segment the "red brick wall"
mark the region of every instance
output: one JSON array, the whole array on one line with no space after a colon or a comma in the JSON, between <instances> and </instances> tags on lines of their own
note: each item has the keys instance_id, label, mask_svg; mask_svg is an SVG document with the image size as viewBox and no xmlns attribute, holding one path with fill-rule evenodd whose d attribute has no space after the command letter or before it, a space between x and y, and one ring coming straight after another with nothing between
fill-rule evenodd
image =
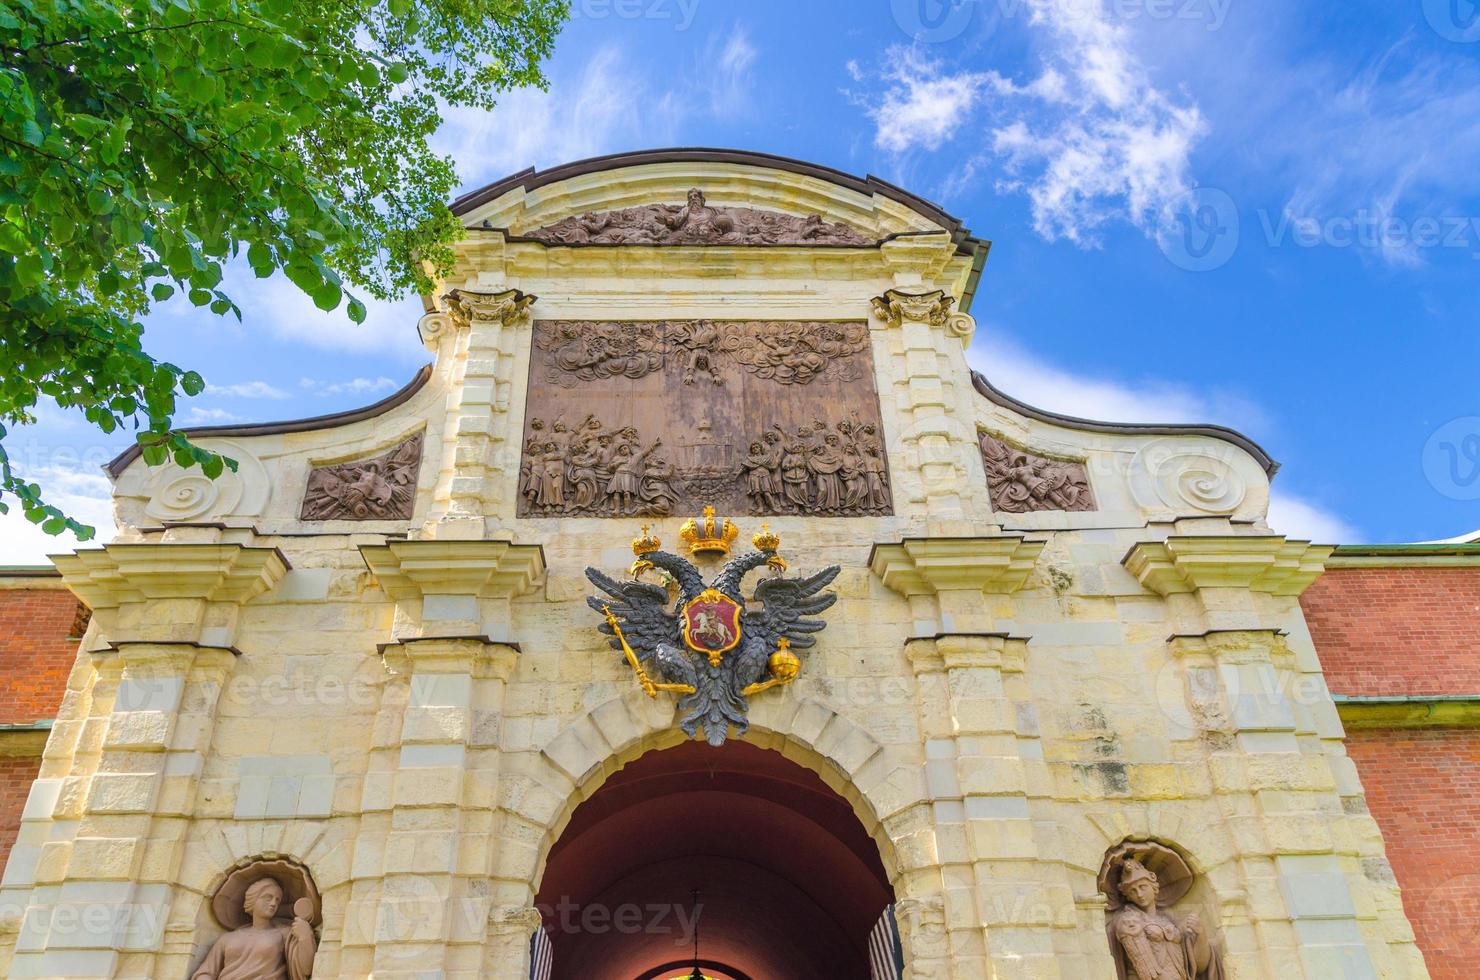
<instances>
[{"instance_id":1,"label":"red brick wall","mask_svg":"<svg viewBox=\"0 0 1480 980\"><path fill-rule=\"evenodd\" d=\"M1434 980L1471 980L1480 974L1480 730L1361 730L1348 732L1347 748L1359 771L1369 808L1383 832L1387 855L1402 889L1403 902Z\"/></svg>"},{"instance_id":2,"label":"red brick wall","mask_svg":"<svg viewBox=\"0 0 1480 980\"><path fill-rule=\"evenodd\" d=\"M4 867L19 830L20 818L32 783L38 774L41 761L40 757L0 757L0 870Z\"/></svg>"},{"instance_id":3,"label":"red brick wall","mask_svg":"<svg viewBox=\"0 0 1480 980\"><path fill-rule=\"evenodd\" d=\"M1330 570L1303 594L1301 603L1331 691L1336 695L1394 696L1428 694L1480 694L1480 568L1411 567L1407 568L1340 568Z\"/></svg>"},{"instance_id":4,"label":"red brick wall","mask_svg":"<svg viewBox=\"0 0 1480 980\"><path fill-rule=\"evenodd\" d=\"M56 717L77 650L77 640L68 638L79 625L79 612L85 609L67 589L33 589L0 589L0 724L28 724Z\"/></svg>"}]
</instances>

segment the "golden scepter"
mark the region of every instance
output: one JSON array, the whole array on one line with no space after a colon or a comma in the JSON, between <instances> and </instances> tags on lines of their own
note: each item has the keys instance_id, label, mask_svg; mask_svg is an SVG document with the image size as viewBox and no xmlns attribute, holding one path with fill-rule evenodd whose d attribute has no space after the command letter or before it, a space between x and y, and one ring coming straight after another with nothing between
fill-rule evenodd
<instances>
[{"instance_id":1,"label":"golden scepter","mask_svg":"<svg viewBox=\"0 0 1480 980\"><path fill-rule=\"evenodd\" d=\"M625 655L637 678L639 685L650 698L655 698L658 690L686 693L695 693L696 689L692 686L685 684L656 683L651 680L634 652L626 640L618 621L607 604L603 604L603 611L609 624L618 640Z\"/></svg>"}]
</instances>

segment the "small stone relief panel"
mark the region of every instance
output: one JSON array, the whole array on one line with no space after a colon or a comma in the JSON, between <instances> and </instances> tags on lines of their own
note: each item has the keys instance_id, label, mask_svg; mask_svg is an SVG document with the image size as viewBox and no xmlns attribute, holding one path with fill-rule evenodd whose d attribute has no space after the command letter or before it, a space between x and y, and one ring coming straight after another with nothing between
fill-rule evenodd
<instances>
[{"instance_id":1,"label":"small stone relief panel","mask_svg":"<svg viewBox=\"0 0 1480 980\"><path fill-rule=\"evenodd\" d=\"M836 516L891 514L891 489L867 325L859 322L594 322L537 321L519 483L519 514L525 517L662 515L709 505L759 515L803 513Z\"/></svg>"},{"instance_id":2,"label":"small stone relief panel","mask_svg":"<svg viewBox=\"0 0 1480 980\"><path fill-rule=\"evenodd\" d=\"M319 895L308 869L290 860L261 858L241 865L228 874L209 902L213 918L227 932L214 942L201 965L191 974L192 980L306 980L311 977L318 943L315 927L321 924Z\"/></svg>"},{"instance_id":3,"label":"small stone relief panel","mask_svg":"<svg viewBox=\"0 0 1480 980\"><path fill-rule=\"evenodd\" d=\"M979 430L979 445L994 511L1006 513L1026 513L1042 511L1090 512L1097 509L1084 462L1053 459L1009 444L989 431Z\"/></svg>"},{"instance_id":4,"label":"small stone relief panel","mask_svg":"<svg viewBox=\"0 0 1480 980\"><path fill-rule=\"evenodd\" d=\"M311 468L301 508L300 519L307 521L350 520L409 520L412 515L425 433L419 432L392 448L371 458Z\"/></svg>"},{"instance_id":5,"label":"small stone relief panel","mask_svg":"<svg viewBox=\"0 0 1480 980\"><path fill-rule=\"evenodd\" d=\"M803 217L750 208L709 205L702 191L696 188L688 191L686 204L653 204L567 217L550 225L527 232L522 237L554 245L742 245L746 246L817 245L868 247L875 243L842 222L825 222L818 213Z\"/></svg>"},{"instance_id":6,"label":"small stone relief panel","mask_svg":"<svg viewBox=\"0 0 1480 980\"><path fill-rule=\"evenodd\" d=\"M186 523L235 517L250 518L263 514L271 491L271 482L262 462L238 443L221 440L203 439L201 444L236 461L236 470L226 469L214 480L204 476L198 468L184 469L171 462L157 468L149 478L146 491L149 496L143 512L149 517L162 523Z\"/></svg>"},{"instance_id":7,"label":"small stone relief panel","mask_svg":"<svg viewBox=\"0 0 1480 980\"><path fill-rule=\"evenodd\" d=\"M1179 513L1193 512L1218 515L1235 513L1243 503L1248 493L1248 482L1235 462L1235 455L1242 455L1232 447L1201 447L1170 440L1158 440L1141 448L1131 461L1131 491L1141 507L1156 510L1169 509Z\"/></svg>"},{"instance_id":8,"label":"small stone relief panel","mask_svg":"<svg viewBox=\"0 0 1480 980\"><path fill-rule=\"evenodd\" d=\"M1225 980L1222 952L1214 941L1211 923L1204 922L1198 909L1198 878L1177 851L1153 841L1128 841L1110 849L1103 861L1097 884L1107 900L1107 936L1120 980ZM1188 909L1174 916L1174 907Z\"/></svg>"}]
</instances>

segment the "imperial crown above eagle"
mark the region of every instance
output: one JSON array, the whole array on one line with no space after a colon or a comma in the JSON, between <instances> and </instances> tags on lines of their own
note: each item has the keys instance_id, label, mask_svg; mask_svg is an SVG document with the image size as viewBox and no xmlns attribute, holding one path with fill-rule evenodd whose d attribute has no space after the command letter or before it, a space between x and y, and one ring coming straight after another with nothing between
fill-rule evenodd
<instances>
[{"instance_id":1,"label":"imperial crown above eagle","mask_svg":"<svg viewBox=\"0 0 1480 980\"><path fill-rule=\"evenodd\" d=\"M644 692L654 698L660 690L679 693L680 728L691 737L702 735L714 747L724 744L732 727L738 736L747 730L748 697L775 686L789 684L800 673L801 661L794 651L812 648L827 622L814 618L834 604L837 594L823 591L841 571L836 565L804 578L784 578L787 565L779 553L780 539L764 525L751 541L757 550L729 559L708 584L699 568L683 556L661 550L661 541L645 527L632 546L637 559L630 568L631 580L623 582L588 566L587 578L607 595L588 597L589 605L606 619L599 627L626 658ZM703 517L688 520L679 533L693 556L727 556L739 530L731 521L716 519L713 507L705 507ZM772 574L758 581L748 601L744 594L744 581L751 572L766 567ZM662 585L642 580L650 571L662 579Z\"/></svg>"}]
</instances>

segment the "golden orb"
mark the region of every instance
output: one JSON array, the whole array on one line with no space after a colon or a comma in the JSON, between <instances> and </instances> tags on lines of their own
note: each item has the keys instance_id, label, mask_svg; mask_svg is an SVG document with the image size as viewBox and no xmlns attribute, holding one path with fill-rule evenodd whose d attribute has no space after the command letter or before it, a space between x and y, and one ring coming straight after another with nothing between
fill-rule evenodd
<instances>
[{"instance_id":1,"label":"golden orb","mask_svg":"<svg viewBox=\"0 0 1480 980\"><path fill-rule=\"evenodd\" d=\"M781 638L778 643L778 649L770 657L768 663L772 675L784 683L793 680L799 673L801 665L800 659L789 650L790 644L786 638Z\"/></svg>"}]
</instances>

